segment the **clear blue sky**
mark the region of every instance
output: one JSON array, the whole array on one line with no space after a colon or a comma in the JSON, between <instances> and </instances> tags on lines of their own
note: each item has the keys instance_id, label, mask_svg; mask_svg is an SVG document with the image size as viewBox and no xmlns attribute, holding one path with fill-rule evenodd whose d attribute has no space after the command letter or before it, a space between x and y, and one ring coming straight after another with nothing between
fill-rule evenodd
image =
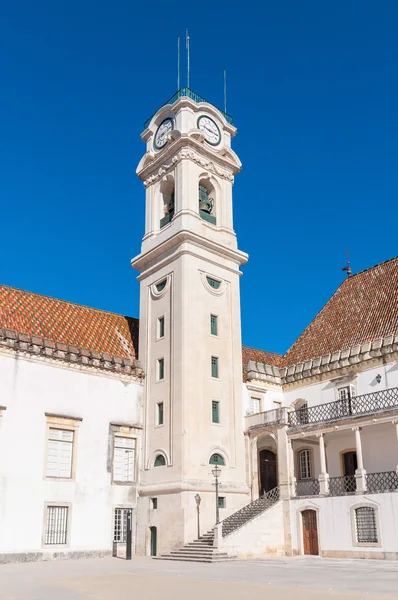
<instances>
[{"instance_id":1,"label":"clear blue sky","mask_svg":"<svg viewBox=\"0 0 398 600\"><path fill-rule=\"evenodd\" d=\"M339 0L331 2L286 0L257 2L146 2L90 0L17 0L2 3L0 26L0 169L1 239L0 282L68 300L138 317L138 285L129 260L139 252L144 222L144 189L134 172L145 148L139 137L143 123L176 89L176 37L189 28L191 39L191 88L218 105L222 105L222 68L228 68L228 110L234 117L239 131L233 146L244 164L234 188L234 217L240 248L251 255L241 280L243 342L256 347L284 352L344 279L345 248L349 248L354 273L398 254L397 233L398 209L398 3L394 0Z\"/></svg>"}]
</instances>

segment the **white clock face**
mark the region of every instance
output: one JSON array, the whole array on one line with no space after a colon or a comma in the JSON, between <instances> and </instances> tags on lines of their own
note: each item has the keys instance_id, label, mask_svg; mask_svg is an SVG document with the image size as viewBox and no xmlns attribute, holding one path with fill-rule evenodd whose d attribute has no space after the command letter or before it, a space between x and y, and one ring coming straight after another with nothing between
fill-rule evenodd
<instances>
[{"instance_id":1,"label":"white clock face","mask_svg":"<svg viewBox=\"0 0 398 600\"><path fill-rule=\"evenodd\" d=\"M203 132L205 138L208 143L215 146L219 144L221 140L221 133L219 128L215 121L209 117L203 115L198 118L197 125L199 129Z\"/></svg>"},{"instance_id":2,"label":"white clock face","mask_svg":"<svg viewBox=\"0 0 398 600\"><path fill-rule=\"evenodd\" d=\"M172 131L173 127L173 120L170 118L166 118L159 126L155 135L154 144L155 149L161 150L166 144L168 140L168 134Z\"/></svg>"}]
</instances>

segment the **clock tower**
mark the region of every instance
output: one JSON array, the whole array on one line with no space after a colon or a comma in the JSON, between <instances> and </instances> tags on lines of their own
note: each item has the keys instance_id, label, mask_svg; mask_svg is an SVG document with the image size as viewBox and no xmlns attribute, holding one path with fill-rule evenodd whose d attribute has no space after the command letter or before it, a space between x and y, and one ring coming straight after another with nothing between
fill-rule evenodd
<instances>
[{"instance_id":1,"label":"clock tower","mask_svg":"<svg viewBox=\"0 0 398 600\"><path fill-rule=\"evenodd\" d=\"M249 501L246 479L242 398L242 360L240 306L240 266L247 261L247 255L239 250L233 226L232 191L234 176L240 171L241 163L230 145L236 130L230 117L187 88L183 88L147 121L141 136L146 145L146 151L137 168L137 175L143 181L146 192L146 210L145 231L140 254L132 260L133 267L139 271L140 291L140 323L139 356L146 373L144 396L144 429L137 523L138 554L149 554L166 552L197 537L195 496L199 493L202 534L214 526L216 514L213 469L216 463L220 468L220 519L224 518Z\"/></svg>"}]
</instances>

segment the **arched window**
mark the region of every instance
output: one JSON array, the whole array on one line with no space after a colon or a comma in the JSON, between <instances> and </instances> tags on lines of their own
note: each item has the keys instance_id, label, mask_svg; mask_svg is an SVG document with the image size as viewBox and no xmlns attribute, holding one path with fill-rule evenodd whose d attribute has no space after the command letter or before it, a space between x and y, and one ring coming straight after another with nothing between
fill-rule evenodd
<instances>
[{"instance_id":1,"label":"arched window","mask_svg":"<svg viewBox=\"0 0 398 600\"><path fill-rule=\"evenodd\" d=\"M365 544L369 544L378 543L378 536L376 518L376 510L368 505L355 509L356 535L358 543Z\"/></svg>"},{"instance_id":2,"label":"arched window","mask_svg":"<svg viewBox=\"0 0 398 600\"><path fill-rule=\"evenodd\" d=\"M312 479L313 475L312 470L312 451L309 449L304 449L299 452L299 469L300 479L303 480L308 479Z\"/></svg>"},{"instance_id":3,"label":"arched window","mask_svg":"<svg viewBox=\"0 0 398 600\"><path fill-rule=\"evenodd\" d=\"M155 467L161 466L165 466L166 465L166 461L164 456L160 454L158 456L157 454L154 464Z\"/></svg>"},{"instance_id":4,"label":"arched window","mask_svg":"<svg viewBox=\"0 0 398 600\"><path fill-rule=\"evenodd\" d=\"M308 422L308 406L306 401L304 400L298 400L295 405L295 409L298 419L298 423L301 424L307 424Z\"/></svg>"},{"instance_id":5,"label":"arched window","mask_svg":"<svg viewBox=\"0 0 398 600\"><path fill-rule=\"evenodd\" d=\"M214 199L210 197L210 191L209 187L202 182L199 185L199 192L198 196L199 204L199 213L201 218L213 224L216 224L216 218L214 212Z\"/></svg>"},{"instance_id":6,"label":"arched window","mask_svg":"<svg viewBox=\"0 0 398 600\"><path fill-rule=\"evenodd\" d=\"M225 465L225 462L223 458L220 454L215 453L210 457L209 464L216 465Z\"/></svg>"}]
</instances>

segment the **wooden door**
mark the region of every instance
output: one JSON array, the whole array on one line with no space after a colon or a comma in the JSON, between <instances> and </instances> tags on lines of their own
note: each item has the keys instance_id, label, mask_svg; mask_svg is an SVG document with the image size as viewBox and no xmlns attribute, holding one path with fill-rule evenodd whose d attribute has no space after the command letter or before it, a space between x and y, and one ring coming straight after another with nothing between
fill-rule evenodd
<instances>
[{"instance_id":1,"label":"wooden door","mask_svg":"<svg viewBox=\"0 0 398 600\"><path fill-rule=\"evenodd\" d=\"M156 556L157 554L157 528L155 527L150 527L150 555L152 556Z\"/></svg>"},{"instance_id":2,"label":"wooden door","mask_svg":"<svg viewBox=\"0 0 398 600\"><path fill-rule=\"evenodd\" d=\"M344 482L345 488L347 492L351 492L355 491L356 487L355 472L357 468L357 456L355 451L350 451L343 454L343 462L344 474L346 478Z\"/></svg>"},{"instance_id":3,"label":"wooden door","mask_svg":"<svg viewBox=\"0 0 398 600\"><path fill-rule=\"evenodd\" d=\"M260 476L260 496L269 491L277 487L276 455L275 453L269 450L263 450L259 452Z\"/></svg>"},{"instance_id":4,"label":"wooden door","mask_svg":"<svg viewBox=\"0 0 398 600\"><path fill-rule=\"evenodd\" d=\"M306 510L302 512L303 538L304 555L319 555L318 541L317 522L316 511L312 510Z\"/></svg>"}]
</instances>

